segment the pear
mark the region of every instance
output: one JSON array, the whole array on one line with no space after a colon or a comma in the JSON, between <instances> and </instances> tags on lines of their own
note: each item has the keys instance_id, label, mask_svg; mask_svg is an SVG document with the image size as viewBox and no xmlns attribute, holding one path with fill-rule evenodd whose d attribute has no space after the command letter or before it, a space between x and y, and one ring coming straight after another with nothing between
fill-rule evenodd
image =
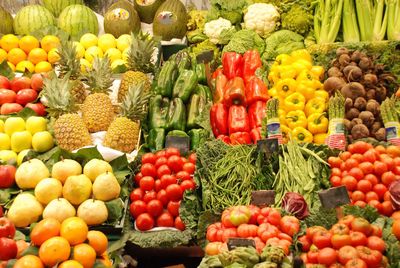
<instances>
[{"instance_id":1,"label":"pear","mask_svg":"<svg viewBox=\"0 0 400 268\"><path fill-rule=\"evenodd\" d=\"M17 170L15 175L15 179L17 184L19 188L24 189L34 189L40 181L50 176L49 170L41 160L36 159L32 159L25 162L20 165Z\"/></svg>"},{"instance_id":2,"label":"pear","mask_svg":"<svg viewBox=\"0 0 400 268\"><path fill-rule=\"evenodd\" d=\"M71 204L75 205L79 205L90 197L92 190L92 184L90 180L87 176L83 175L79 175L77 176L71 176L67 178L63 187L63 197L68 200Z\"/></svg>"},{"instance_id":3,"label":"pear","mask_svg":"<svg viewBox=\"0 0 400 268\"><path fill-rule=\"evenodd\" d=\"M17 227L27 227L32 223L37 222L43 211L43 207L36 198L32 194L28 193L21 193L16 197L7 214L7 218Z\"/></svg>"},{"instance_id":4,"label":"pear","mask_svg":"<svg viewBox=\"0 0 400 268\"><path fill-rule=\"evenodd\" d=\"M11 137L11 135L15 132L24 131L25 129L25 122L23 118L19 117L9 117L4 123L4 132Z\"/></svg>"},{"instance_id":5,"label":"pear","mask_svg":"<svg viewBox=\"0 0 400 268\"><path fill-rule=\"evenodd\" d=\"M61 224L65 219L76 216L76 211L69 201L64 198L58 198L53 200L45 207L45 208L43 212L43 219L50 218L54 218L60 222Z\"/></svg>"},{"instance_id":6,"label":"pear","mask_svg":"<svg viewBox=\"0 0 400 268\"><path fill-rule=\"evenodd\" d=\"M76 161L71 159L65 159L63 160L58 162L53 165L51 174L52 178L58 179L63 185L69 176L73 176L82 174L82 168L80 164Z\"/></svg>"},{"instance_id":7,"label":"pear","mask_svg":"<svg viewBox=\"0 0 400 268\"><path fill-rule=\"evenodd\" d=\"M98 176L95 180L93 184L93 192L94 198L103 201L108 201L117 198L120 194L121 188L116 177L111 173L109 171Z\"/></svg>"},{"instance_id":8,"label":"pear","mask_svg":"<svg viewBox=\"0 0 400 268\"><path fill-rule=\"evenodd\" d=\"M84 167L83 172L93 183L97 177L101 174L108 172L112 172L112 168L110 164L107 162L103 160L97 159L91 159Z\"/></svg>"},{"instance_id":9,"label":"pear","mask_svg":"<svg viewBox=\"0 0 400 268\"><path fill-rule=\"evenodd\" d=\"M42 180L37 184L34 191L35 195L35 196L39 202L45 205L47 205L49 202L62 196L62 193L63 187L60 181L56 179L52 178L47 178Z\"/></svg>"},{"instance_id":10,"label":"pear","mask_svg":"<svg viewBox=\"0 0 400 268\"><path fill-rule=\"evenodd\" d=\"M26 121L26 125L25 123L26 130L30 132L33 135L38 132L45 131L47 130L47 121L44 117L36 116L30 116Z\"/></svg>"},{"instance_id":11,"label":"pear","mask_svg":"<svg viewBox=\"0 0 400 268\"><path fill-rule=\"evenodd\" d=\"M107 220L108 216L108 211L106 206L104 202L99 200L89 199L85 201L78 207L77 214L77 216L81 218L85 221L87 225L91 226L95 225L99 225L103 223Z\"/></svg>"}]
</instances>

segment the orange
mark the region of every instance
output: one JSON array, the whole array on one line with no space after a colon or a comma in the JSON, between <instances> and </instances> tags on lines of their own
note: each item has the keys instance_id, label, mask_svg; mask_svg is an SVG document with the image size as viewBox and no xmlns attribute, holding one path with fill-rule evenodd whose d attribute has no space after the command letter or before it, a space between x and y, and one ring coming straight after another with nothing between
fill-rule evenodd
<instances>
[{"instance_id":1,"label":"orange","mask_svg":"<svg viewBox=\"0 0 400 268\"><path fill-rule=\"evenodd\" d=\"M0 48L0 63L7 59L7 52L3 49Z\"/></svg>"},{"instance_id":2,"label":"orange","mask_svg":"<svg viewBox=\"0 0 400 268\"><path fill-rule=\"evenodd\" d=\"M25 35L27 36L23 36L19 41L19 47L27 53L29 53L32 49L37 48L39 48L39 41L34 37L30 35Z\"/></svg>"},{"instance_id":3,"label":"orange","mask_svg":"<svg viewBox=\"0 0 400 268\"><path fill-rule=\"evenodd\" d=\"M56 219L52 218L48 218L42 220L38 223L35 225L30 234L31 242L35 245L39 246L41 245L47 240L53 237L58 236L59 236L60 232L61 225Z\"/></svg>"},{"instance_id":4,"label":"orange","mask_svg":"<svg viewBox=\"0 0 400 268\"><path fill-rule=\"evenodd\" d=\"M48 62L46 61L42 61L38 63L35 67L35 72L38 73L44 73L48 72L52 70L52 65Z\"/></svg>"},{"instance_id":5,"label":"orange","mask_svg":"<svg viewBox=\"0 0 400 268\"><path fill-rule=\"evenodd\" d=\"M105 254L102 254L100 259L99 259L102 264L107 267L112 267L112 263L107 253L103 253Z\"/></svg>"},{"instance_id":6,"label":"orange","mask_svg":"<svg viewBox=\"0 0 400 268\"><path fill-rule=\"evenodd\" d=\"M69 243L73 246L82 243L86 240L88 232L88 227L87 225L81 218L77 217L70 217L62 222L61 226L61 230L60 232L61 236L68 240Z\"/></svg>"},{"instance_id":7,"label":"orange","mask_svg":"<svg viewBox=\"0 0 400 268\"><path fill-rule=\"evenodd\" d=\"M396 236L399 241L400 239L400 220L395 220L392 226L392 233Z\"/></svg>"},{"instance_id":8,"label":"orange","mask_svg":"<svg viewBox=\"0 0 400 268\"><path fill-rule=\"evenodd\" d=\"M41 47L47 52L48 52L52 49L57 48L59 45L60 47L60 42L59 38L53 35L48 35L44 37L43 37L40 43L41 43Z\"/></svg>"},{"instance_id":9,"label":"orange","mask_svg":"<svg viewBox=\"0 0 400 268\"><path fill-rule=\"evenodd\" d=\"M386 148L387 155L388 154L392 157L399 157L400 155L400 146L391 145Z\"/></svg>"},{"instance_id":10,"label":"orange","mask_svg":"<svg viewBox=\"0 0 400 268\"><path fill-rule=\"evenodd\" d=\"M64 262L59 265L58 268L84 268L82 264L81 265L78 261L72 260L68 260Z\"/></svg>"},{"instance_id":11,"label":"orange","mask_svg":"<svg viewBox=\"0 0 400 268\"><path fill-rule=\"evenodd\" d=\"M13 64L15 65L22 61L26 59L27 57L26 53L21 49L19 48L12 48L8 53L7 60Z\"/></svg>"},{"instance_id":12,"label":"orange","mask_svg":"<svg viewBox=\"0 0 400 268\"><path fill-rule=\"evenodd\" d=\"M53 237L44 242L40 247L39 252L39 256L42 261L46 266L50 266L51 267L57 264L57 263L65 261L69 259L70 253L71 252L70 245L66 239L62 237L56 236L58 237Z\"/></svg>"},{"instance_id":13,"label":"orange","mask_svg":"<svg viewBox=\"0 0 400 268\"><path fill-rule=\"evenodd\" d=\"M88 242L91 247L93 247L96 252L96 254L100 256L102 254L107 250L108 242L107 236L103 233L99 231L89 231L87 237Z\"/></svg>"},{"instance_id":14,"label":"orange","mask_svg":"<svg viewBox=\"0 0 400 268\"><path fill-rule=\"evenodd\" d=\"M29 61L25 60L20 62L16 65L16 71L19 72L25 73L26 72L33 73L35 70L35 66Z\"/></svg>"},{"instance_id":15,"label":"orange","mask_svg":"<svg viewBox=\"0 0 400 268\"><path fill-rule=\"evenodd\" d=\"M42 262L39 257L32 255L26 255L17 260L13 267L16 268L44 268L44 266Z\"/></svg>"},{"instance_id":16,"label":"orange","mask_svg":"<svg viewBox=\"0 0 400 268\"><path fill-rule=\"evenodd\" d=\"M392 219L396 220L400 220L400 211L395 211L397 212L394 212L391 216Z\"/></svg>"},{"instance_id":17,"label":"orange","mask_svg":"<svg viewBox=\"0 0 400 268\"><path fill-rule=\"evenodd\" d=\"M0 47L6 51L8 52L12 49L14 48L18 48L19 44L19 38L12 34L6 34L8 35L4 35L0 40Z\"/></svg>"},{"instance_id":18,"label":"orange","mask_svg":"<svg viewBox=\"0 0 400 268\"><path fill-rule=\"evenodd\" d=\"M82 264L85 268L92 268L96 260L96 253L94 249L90 246L87 244L83 243L83 244L76 245L73 249L73 259L77 261Z\"/></svg>"},{"instance_id":19,"label":"orange","mask_svg":"<svg viewBox=\"0 0 400 268\"><path fill-rule=\"evenodd\" d=\"M49 51L47 57L48 55L48 62L52 64L54 64L60 60L60 55L59 57L58 50L55 48L54 48Z\"/></svg>"},{"instance_id":20,"label":"orange","mask_svg":"<svg viewBox=\"0 0 400 268\"><path fill-rule=\"evenodd\" d=\"M45 50L41 48L35 48L31 50L28 55L28 60L32 62L32 63L36 65L38 63L42 61L47 61L47 54Z\"/></svg>"}]
</instances>

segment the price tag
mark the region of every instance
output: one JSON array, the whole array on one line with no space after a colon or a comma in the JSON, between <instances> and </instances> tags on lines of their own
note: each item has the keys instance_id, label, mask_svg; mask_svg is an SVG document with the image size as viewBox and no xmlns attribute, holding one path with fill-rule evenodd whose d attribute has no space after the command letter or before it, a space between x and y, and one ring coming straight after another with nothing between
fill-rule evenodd
<instances>
[{"instance_id":1,"label":"price tag","mask_svg":"<svg viewBox=\"0 0 400 268\"><path fill-rule=\"evenodd\" d=\"M350 203L350 199L347 190L345 186L340 186L338 187L333 187L329 189L321 191L318 193L321 203L324 208L329 209L337 208L343 205L349 204Z\"/></svg>"},{"instance_id":2,"label":"price tag","mask_svg":"<svg viewBox=\"0 0 400 268\"><path fill-rule=\"evenodd\" d=\"M279 143L277 138L276 140L275 138L273 139L265 139L257 141L257 151L264 154L264 158L269 158L273 153L278 151L279 147Z\"/></svg>"},{"instance_id":3,"label":"price tag","mask_svg":"<svg viewBox=\"0 0 400 268\"><path fill-rule=\"evenodd\" d=\"M189 152L190 148L190 139L189 137L173 136L167 136L166 138L165 147L168 148L177 148L183 156Z\"/></svg>"},{"instance_id":4,"label":"price tag","mask_svg":"<svg viewBox=\"0 0 400 268\"><path fill-rule=\"evenodd\" d=\"M212 61L214 57L214 51L212 50L207 50L196 56L196 59L197 63L208 63Z\"/></svg>"},{"instance_id":5,"label":"price tag","mask_svg":"<svg viewBox=\"0 0 400 268\"><path fill-rule=\"evenodd\" d=\"M256 242L252 239L238 238L229 238L227 243L229 251L230 250L232 250L238 247L252 247L256 248L255 243Z\"/></svg>"},{"instance_id":6,"label":"price tag","mask_svg":"<svg viewBox=\"0 0 400 268\"><path fill-rule=\"evenodd\" d=\"M251 204L258 206L267 206L271 205L275 203L275 191L273 190L260 190L258 191L253 191L252 193L251 200Z\"/></svg>"}]
</instances>

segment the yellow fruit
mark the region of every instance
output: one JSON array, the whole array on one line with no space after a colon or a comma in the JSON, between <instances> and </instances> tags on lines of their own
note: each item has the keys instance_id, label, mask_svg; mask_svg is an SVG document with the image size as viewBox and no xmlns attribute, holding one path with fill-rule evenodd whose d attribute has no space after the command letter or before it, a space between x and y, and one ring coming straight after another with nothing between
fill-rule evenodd
<instances>
[{"instance_id":1,"label":"yellow fruit","mask_svg":"<svg viewBox=\"0 0 400 268\"><path fill-rule=\"evenodd\" d=\"M5 60L7 60L7 52L3 49L0 48L0 63L4 61Z\"/></svg>"},{"instance_id":2,"label":"yellow fruit","mask_svg":"<svg viewBox=\"0 0 400 268\"><path fill-rule=\"evenodd\" d=\"M48 62L52 64L54 64L60 60L60 56L59 56L56 48L51 49L48 53L47 58L48 56Z\"/></svg>"},{"instance_id":3,"label":"yellow fruit","mask_svg":"<svg viewBox=\"0 0 400 268\"><path fill-rule=\"evenodd\" d=\"M0 133L4 132L4 121L2 120L0 120Z\"/></svg>"},{"instance_id":4,"label":"yellow fruit","mask_svg":"<svg viewBox=\"0 0 400 268\"><path fill-rule=\"evenodd\" d=\"M123 50L122 54L122 58L125 62L126 61L128 60L129 48L130 47L126 48L127 49Z\"/></svg>"},{"instance_id":5,"label":"yellow fruit","mask_svg":"<svg viewBox=\"0 0 400 268\"><path fill-rule=\"evenodd\" d=\"M61 237L65 238L72 246L77 245L82 243L86 240L88 232L88 227L87 225L81 218L77 217L70 217L62 222L60 231Z\"/></svg>"},{"instance_id":6,"label":"yellow fruit","mask_svg":"<svg viewBox=\"0 0 400 268\"><path fill-rule=\"evenodd\" d=\"M121 35L117 40L117 48L122 52L129 47L130 44L132 39L131 40L131 36L127 34L123 34L125 35Z\"/></svg>"},{"instance_id":7,"label":"yellow fruit","mask_svg":"<svg viewBox=\"0 0 400 268\"><path fill-rule=\"evenodd\" d=\"M39 257L32 255L25 255L16 261L13 267L16 268L43 268L44 266L42 262Z\"/></svg>"},{"instance_id":8,"label":"yellow fruit","mask_svg":"<svg viewBox=\"0 0 400 268\"><path fill-rule=\"evenodd\" d=\"M35 37L28 35L24 36L19 40L19 47L27 53L29 53L32 49L37 48L39 48L39 42Z\"/></svg>"},{"instance_id":9,"label":"yellow fruit","mask_svg":"<svg viewBox=\"0 0 400 268\"><path fill-rule=\"evenodd\" d=\"M28 153L30 150L31 149L26 149L22 151L18 154L17 159L17 164L19 167L22 163L24 158Z\"/></svg>"},{"instance_id":10,"label":"yellow fruit","mask_svg":"<svg viewBox=\"0 0 400 268\"><path fill-rule=\"evenodd\" d=\"M81 37L80 42L83 46L86 49L93 46L97 46L98 42L98 37L95 35L90 33L86 33L88 34L85 34Z\"/></svg>"},{"instance_id":11,"label":"yellow fruit","mask_svg":"<svg viewBox=\"0 0 400 268\"><path fill-rule=\"evenodd\" d=\"M114 48L111 48L106 51L105 56L108 56L109 57L111 62L113 62L117 60L122 58L122 54L118 49Z\"/></svg>"},{"instance_id":12,"label":"yellow fruit","mask_svg":"<svg viewBox=\"0 0 400 268\"><path fill-rule=\"evenodd\" d=\"M84 268L84 266L82 264L75 260L69 260L67 261L66 261L62 263L57 267L59 268Z\"/></svg>"},{"instance_id":13,"label":"yellow fruit","mask_svg":"<svg viewBox=\"0 0 400 268\"><path fill-rule=\"evenodd\" d=\"M33 63L29 61L24 60L20 62L16 65L16 71L21 72L23 73L27 71L31 73L33 73L35 71L35 67Z\"/></svg>"},{"instance_id":14,"label":"yellow fruit","mask_svg":"<svg viewBox=\"0 0 400 268\"><path fill-rule=\"evenodd\" d=\"M93 46L91 47L89 47L85 52L85 59L89 61L89 62L93 62L95 56L96 57L103 57L103 52L99 47Z\"/></svg>"},{"instance_id":15,"label":"yellow fruit","mask_svg":"<svg viewBox=\"0 0 400 268\"><path fill-rule=\"evenodd\" d=\"M10 136L4 133L0 133L0 150L9 150L11 147L11 143Z\"/></svg>"},{"instance_id":16,"label":"yellow fruit","mask_svg":"<svg viewBox=\"0 0 400 268\"><path fill-rule=\"evenodd\" d=\"M8 53L8 55L7 60L13 64L16 65L20 62L26 59L27 57L26 53L23 50L19 48L12 48Z\"/></svg>"},{"instance_id":17,"label":"yellow fruit","mask_svg":"<svg viewBox=\"0 0 400 268\"><path fill-rule=\"evenodd\" d=\"M65 261L69 259L71 248L70 250L70 245L66 239L62 237L56 236L58 237L53 237L44 242L40 247L39 252L39 256L42 262L48 267L52 267L56 265L57 263Z\"/></svg>"},{"instance_id":18,"label":"yellow fruit","mask_svg":"<svg viewBox=\"0 0 400 268\"><path fill-rule=\"evenodd\" d=\"M90 246L95 250L97 255L99 256L103 254L107 249L108 245L108 239L106 235L100 231L93 230L88 232L87 239Z\"/></svg>"},{"instance_id":19,"label":"yellow fruit","mask_svg":"<svg viewBox=\"0 0 400 268\"><path fill-rule=\"evenodd\" d=\"M37 64L42 61L47 61L47 54L45 50L41 48L35 48L31 50L28 55L28 60L32 62L32 63L36 65Z\"/></svg>"},{"instance_id":20,"label":"yellow fruit","mask_svg":"<svg viewBox=\"0 0 400 268\"><path fill-rule=\"evenodd\" d=\"M84 59L80 59L81 70L84 74L85 73L88 71L85 69L91 69L92 67L92 65L88 60Z\"/></svg>"},{"instance_id":21,"label":"yellow fruit","mask_svg":"<svg viewBox=\"0 0 400 268\"><path fill-rule=\"evenodd\" d=\"M7 34L2 37L0 41L0 47L6 51L8 52L12 49L14 48L18 48L19 44L19 38L12 34Z\"/></svg>"},{"instance_id":22,"label":"yellow fruit","mask_svg":"<svg viewBox=\"0 0 400 268\"><path fill-rule=\"evenodd\" d=\"M17 71L16 70L16 69L15 65L10 62L7 62L8 65L13 72Z\"/></svg>"},{"instance_id":23,"label":"yellow fruit","mask_svg":"<svg viewBox=\"0 0 400 268\"><path fill-rule=\"evenodd\" d=\"M117 46L117 42L114 36L110 34L104 34L100 36L98 40L98 47L104 52L111 48L116 48Z\"/></svg>"},{"instance_id":24,"label":"yellow fruit","mask_svg":"<svg viewBox=\"0 0 400 268\"><path fill-rule=\"evenodd\" d=\"M85 49L83 45L80 43L75 41L73 42L75 47L75 48L77 52L77 58L81 59L82 58L84 57L85 53Z\"/></svg>"},{"instance_id":25,"label":"yellow fruit","mask_svg":"<svg viewBox=\"0 0 400 268\"><path fill-rule=\"evenodd\" d=\"M46 35L46 36L42 38L41 43L41 47L47 52L48 52L53 49L58 47L59 45L60 47L60 42L59 38L53 35Z\"/></svg>"},{"instance_id":26,"label":"yellow fruit","mask_svg":"<svg viewBox=\"0 0 400 268\"><path fill-rule=\"evenodd\" d=\"M74 247L73 252L73 259L77 261L81 264L82 264L84 268L92 268L96 260L96 254L95 250L89 245L84 243L78 245Z\"/></svg>"},{"instance_id":27,"label":"yellow fruit","mask_svg":"<svg viewBox=\"0 0 400 268\"><path fill-rule=\"evenodd\" d=\"M38 73L43 73L48 72L52 70L52 66L49 62L45 61L42 61L38 63L35 67L35 72Z\"/></svg>"}]
</instances>

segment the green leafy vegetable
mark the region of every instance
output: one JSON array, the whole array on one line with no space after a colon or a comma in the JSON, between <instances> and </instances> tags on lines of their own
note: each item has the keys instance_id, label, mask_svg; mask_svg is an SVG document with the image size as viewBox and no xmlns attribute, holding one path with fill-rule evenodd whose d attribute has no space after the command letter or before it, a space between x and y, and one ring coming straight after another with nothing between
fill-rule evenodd
<instances>
[{"instance_id":1,"label":"green leafy vegetable","mask_svg":"<svg viewBox=\"0 0 400 268\"><path fill-rule=\"evenodd\" d=\"M297 33L303 35L307 34L309 30L312 26L313 21L313 17L305 7L298 5L293 5L287 13L282 14L282 29L286 29Z\"/></svg>"},{"instance_id":2,"label":"green leafy vegetable","mask_svg":"<svg viewBox=\"0 0 400 268\"><path fill-rule=\"evenodd\" d=\"M268 61L274 60L277 55L282 54L290 54L292 51L304 48L304 37L296 33L289 30L280 30L273 33L266 39L266 43L265 52L262 56L263 60Z\"/></svg>"},{"instance_id":3,"label":"green leafy vegetable","mask_svg":"<svg viewBox=\"0 0 400 268\"><path fill-rule=\"evenodd\" d=\"M233 24L237 24L241 22L242 20L244 7L248 4L246 0L234 0L236 1L228 0L210 0L211 7L208 13L207 17L207 21L209 21L217 19L221 17L228 20Z\"/></svg>"},{"instance_id":4,"label":"green leafy vegetable","mask_svg":"<svg viewBox=\"0 0 400 268\"><path fill-rule=\"evenodd\" d=\"M318 0L317 5L315 9L314 16L314 31L317 43L331 43L335 42L337 36L340 28L342 15L343 6L344 0Z\"/></svg>"},{"instance_id":5,"label":"green leafy vegetable","mask_svg":"<svg viewBox=\"0 0 400 268\"><path fill-rule=\"evenodd\" d=\"M361 217L366 219L371 223L375 221L380 215L376 209L368 205L364 208L362 208L358 206L346 205L348 206L344 206L344 215L353 215L357 217Z\"/></svg>"},{"instance_id":6,"label":"green leafy vegetable","mask_svg":"<svg viewBox=\"0 0 400 268\"><path fill-rule=\"evenodd\" d=\"M192 230L188 229L184 231L167 230L150 232L129 231L128 234L129 234L128 241L140 247L145 248L171 248L176 247L182 245L188 245L192 238L193 234Z\"/></svg>"},{"instance_id":7,"label":"green leafy vegetable","mask_svg":"<svg viewBox=\"0 0 400 268\"><path fill-rule=\"evenodd\" d=\"M223 52L236 52L242 54L246 52L247 50L256 49L262 54L264 52L265 48L265 43L263 39L256 33L254 31L250 30L243 29L233 34L229 43L224 47Z\"/></svg>"}]
</instances>

